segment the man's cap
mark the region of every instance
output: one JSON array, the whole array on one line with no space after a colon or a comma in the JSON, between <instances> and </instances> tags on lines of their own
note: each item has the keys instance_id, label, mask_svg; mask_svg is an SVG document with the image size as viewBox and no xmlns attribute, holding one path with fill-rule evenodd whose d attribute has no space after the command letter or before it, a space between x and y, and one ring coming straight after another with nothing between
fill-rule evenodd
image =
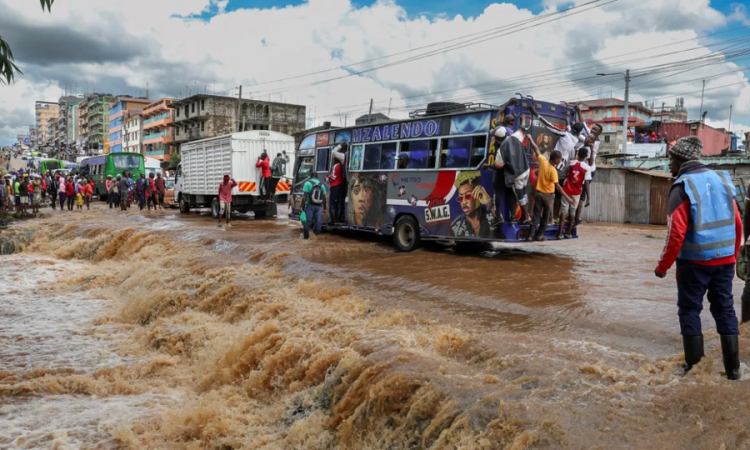
<instances>
[{"instance_id":1,"label":"man's cap","mask_svg":"<svg viewBox=\"0 0 750 450\"><path fill-rule=\"evenodd\" d=\"M112 175L110 174L106 177L108 178L112 178Z\"/></svg>"},{"instance_id":2,"label":"man's cap","mask_svg":"<svg viewBox=\"0 0 750 450\"><path fill-rule=\"evenodd\" d=\"M498 127L495 131L494 136L500 139L504 139L507 135L507 131L505 127Z\"/></svg>"},{"instance_id":3,"label":"man's cap","mask_svg":"<svg viewBox=\"0 0 750 450\"><path fill-rule=\"evenodd\" d=\"M679 139L669 151L670 156L674 156L687 161L699 160L702 154L703 145L700 139L694 136L691 136Z\"/></svg>"},{"instance_id":4,"label":"man's cap","mask_svg":"<svg viewBox=\"0 0 750 450\"><path fill-rule=\"evenodd\" d=\"M231 177L228 175L224 175L223 179L225 180L223 181L229 181Z\"/></svg>"},{"instance_id":5,"label":"man's cap","mask_svg":"<svg viewBox=\"0 0 750 450\"><path fill-rule=\"evenodd\" d=\"M578 134L582 132L584 127L582 123L578 122L580 123L574 123L571 127L573 134Z\"/></svg>"}]
</instances>

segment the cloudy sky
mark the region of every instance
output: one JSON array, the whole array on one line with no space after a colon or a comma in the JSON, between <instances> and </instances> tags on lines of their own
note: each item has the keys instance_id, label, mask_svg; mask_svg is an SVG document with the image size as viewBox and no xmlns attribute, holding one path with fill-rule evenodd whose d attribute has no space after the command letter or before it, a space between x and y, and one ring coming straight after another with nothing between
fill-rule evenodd
<instances>
[{"instance_id":1,"label":"cloudy sky","mask_svg":"<svg viewBox=\"0 0 750 450\"><path fill-rule=\"evenodd\" d=\"M631 99L670 106L682 95L693 119L699 117L702 81L706 80L704 105L710 126L727 127L730 105L734 105L733 130L750 130L750 10L741 3L723 0L517 0L498 3L482 0L130 0L56 0L51 13L43 13L37 0L0 0L0 34L10 42L23 73L11 86L0 86L0 144L9 145L34 122L34 100L56 101L63 91L143 95L148 87L150 98L185 96L196 91L236 95L235 86L243 85L243 96L308 105L309 126L327 121L342 125L365 113L372 98L375 110L399 118L433 100L446 99L500 104L518 91L547 101L570 101L623 95L623 70L632 69Z\"/></svg>"}]
</instances>

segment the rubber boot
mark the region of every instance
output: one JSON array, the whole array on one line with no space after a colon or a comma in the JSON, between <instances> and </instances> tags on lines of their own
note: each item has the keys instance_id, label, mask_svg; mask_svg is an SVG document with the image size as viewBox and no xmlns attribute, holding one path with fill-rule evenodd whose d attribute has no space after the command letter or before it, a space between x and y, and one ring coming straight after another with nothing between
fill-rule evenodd
<instances>
[{"instance_id":1,"label":"rubber boot","mask_svg":"<svg viewBox=\"0 0 750 450\"><path fill-rule=\"evenodd\" d=\"M686 375L691 370L693 366L699 362L704 355L704 348L703 335L693 336L683 336L683 344L685 356L685 363L684 367Z\"/></svg>"},{"instance_id":2,"label":"rubber boot","mask_svg":"<svg viewBox=\"0 0 750 450\"><path fill-rule=\"evenodd\" d=\"M730 380L738 380L740 376L739 346L738 335L720 335L721 344L723 361L727 377Z\"/></svg>"}]
</instances>

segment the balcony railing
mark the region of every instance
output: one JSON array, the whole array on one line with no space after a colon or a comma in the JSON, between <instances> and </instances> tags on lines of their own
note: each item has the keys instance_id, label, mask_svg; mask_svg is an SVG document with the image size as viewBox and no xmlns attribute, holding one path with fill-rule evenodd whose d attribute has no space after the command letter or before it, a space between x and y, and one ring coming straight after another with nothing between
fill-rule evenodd
<instances>
[{"instance_id":1,"label":"balcony railing","mask_svg":"<svg viewBox=\"0 0 750 450\"><path fill-rule=\"evenodd\" d=\"M148 151L146 152L147 156L155 156L164 155L166 151L162 150L155 150L153 151Z\"/></svg>"},{"instance_id":2,"label":"balcony railing","mask_svg":"<svg viewBox=\"0 0 750 450\"><path fill-rule=\"evenodd\" d=\"M144 141L157 138L168 136L168 132L166 131L161 131L163 132L148 134L149 135L144 135L143 138Z\"/></svg>"},{"instance_id":3,"label":"balcony railing","mask_svg":"<svg viewBox=\"0 0 750 450\"><path fill-rule=\"evenodd\" d=\"M142 124L145 125L161 120L167 119L171 116L169 112L167 112L146 120Z\"/></svg>"}]
</instances>

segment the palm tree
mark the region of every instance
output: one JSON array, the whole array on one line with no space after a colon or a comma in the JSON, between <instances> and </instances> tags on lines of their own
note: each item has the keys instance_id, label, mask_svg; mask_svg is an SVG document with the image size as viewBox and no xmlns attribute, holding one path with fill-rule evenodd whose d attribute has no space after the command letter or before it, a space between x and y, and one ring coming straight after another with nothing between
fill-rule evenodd
<instances>
[{"instance_id":1,"label":"palm tree","mask_svg":"<svg viewBox=\"0 0 750 450\"><path fill-rule=\"evenodd\" d=\"M9 44L0 36L0 84L9 84L13 81L16 74L22 74L23 72L18 68L14 62L14 56ZM51 12L51 7L55 0L40 0L42 9Z\"/></svg>"}]
</instances>

